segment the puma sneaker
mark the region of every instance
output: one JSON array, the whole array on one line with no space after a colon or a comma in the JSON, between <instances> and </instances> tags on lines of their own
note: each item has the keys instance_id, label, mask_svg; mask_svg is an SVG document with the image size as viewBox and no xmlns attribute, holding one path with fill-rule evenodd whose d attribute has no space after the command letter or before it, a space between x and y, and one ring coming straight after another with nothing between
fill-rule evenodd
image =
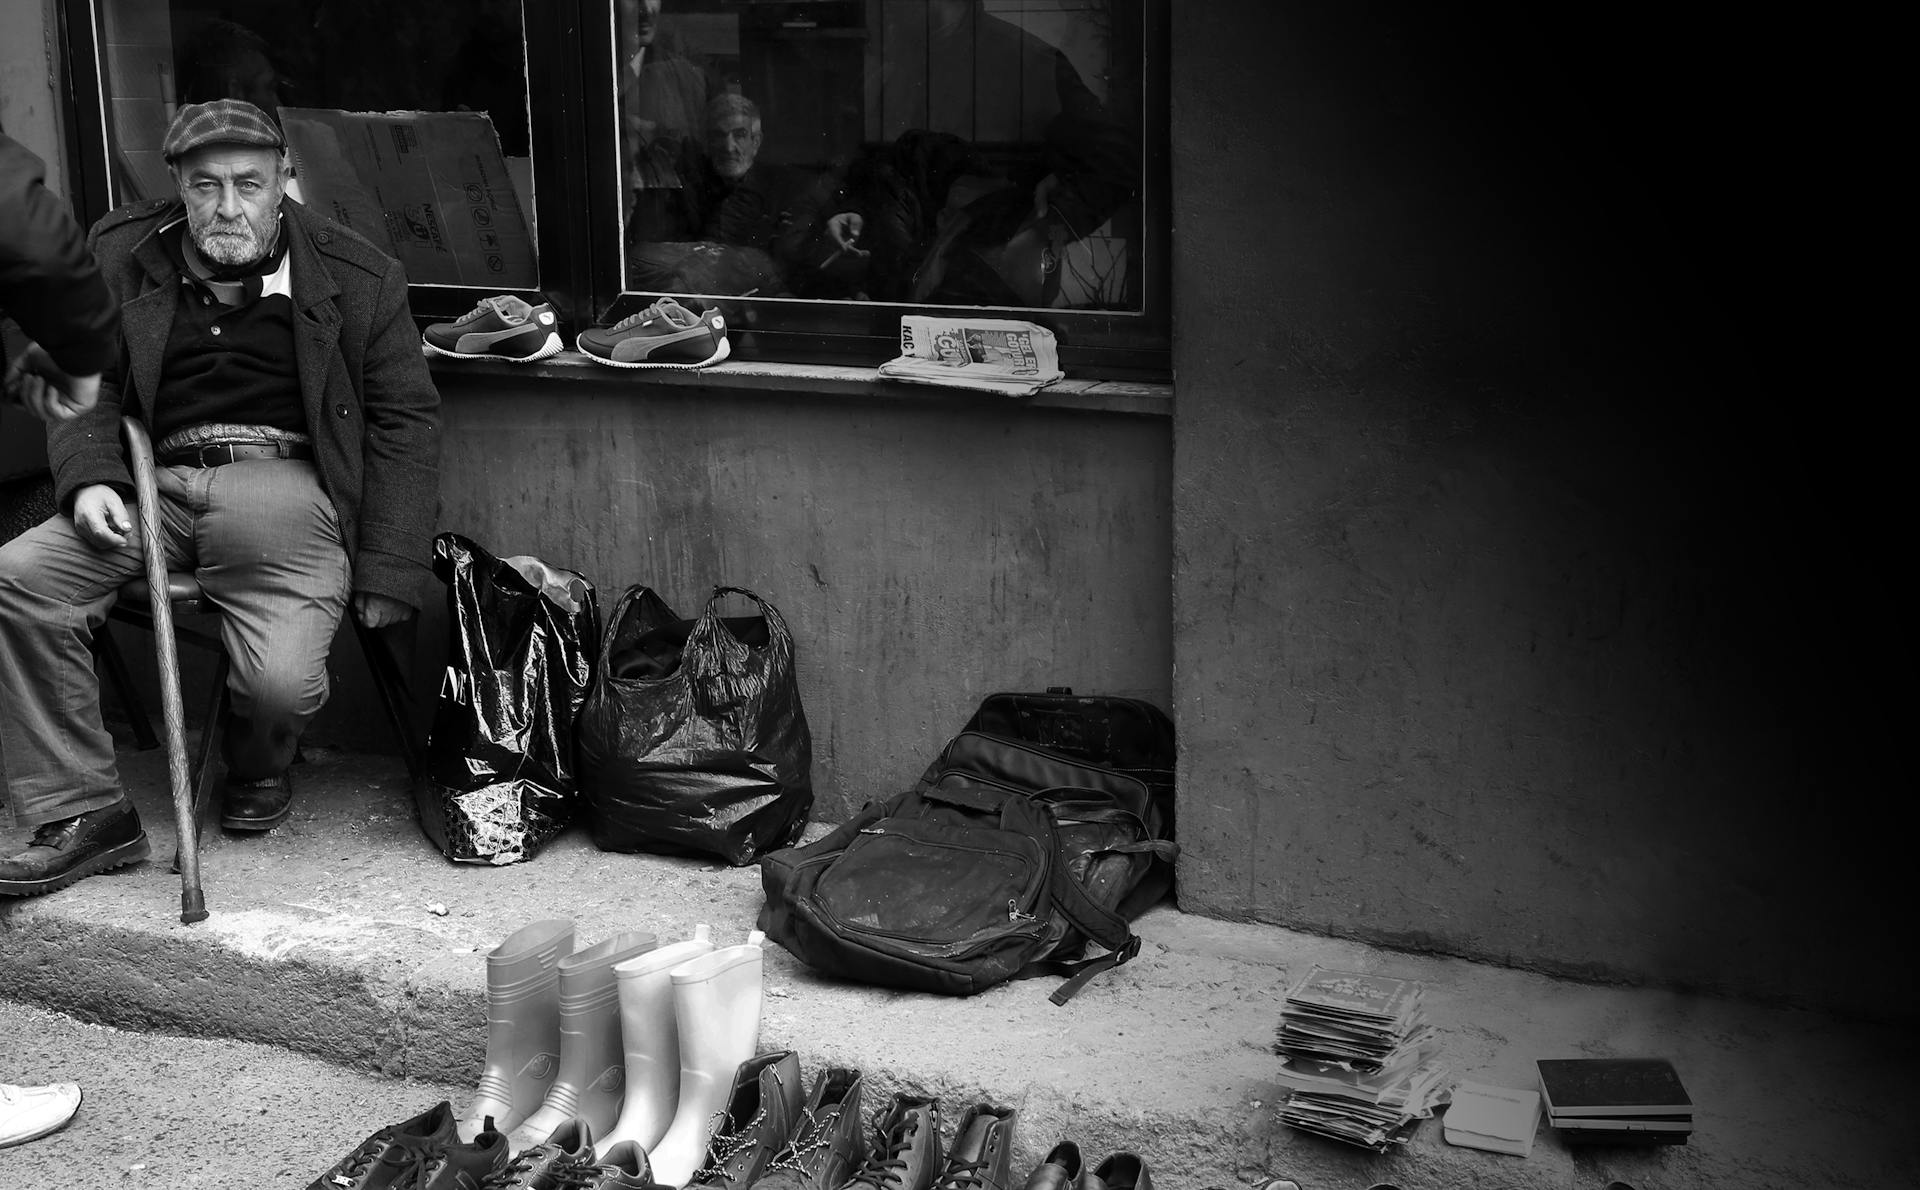
<instances>
[{"instance_id":1,"label":"puma sneaker","mask_svg":"<svg viewBox=\"0 0 1920 1190\"><path fill-rule=\"evenodd\" d=\"M724 317L717 309L697 315L671 298L662 298L655 303L609 327L584 330L577 338L577 348L594 361L616 367L698 369L725 360L731 352Z\"/></svg>"},{"instance_id":2,"label":"puma sneaker","mask_svg":"<svg viewBox=\"0 0 1920 1190\"><path fill-rule=\"evenodd\" d=\"M550 304L534 306L511 294L485 298L474 310L454 322L429 324L422 335L425 346L434 353L453 358L499 360L509 362L532 362L546 358L564 349L554 312Z\"/></svg>"}]
</instances>

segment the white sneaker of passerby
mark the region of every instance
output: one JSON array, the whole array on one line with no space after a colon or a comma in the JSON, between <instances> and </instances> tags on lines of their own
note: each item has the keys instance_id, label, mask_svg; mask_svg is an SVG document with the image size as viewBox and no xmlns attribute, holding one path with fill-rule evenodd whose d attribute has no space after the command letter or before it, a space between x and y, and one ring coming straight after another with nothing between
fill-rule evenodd
<instances>
[{"instance_id":1,"label":"white sneaker of passerby","mask_svg":"<svg viewBox=\"0 0 1920 1190\"><path fill-rule=\"evenodd\" d=\"M18 1086L0 1083L0 1148L24 1143L57 1131L73 1117L82 1099L81 1089L71 1082L43 1086Z\"/></svg>"}]
</instances>

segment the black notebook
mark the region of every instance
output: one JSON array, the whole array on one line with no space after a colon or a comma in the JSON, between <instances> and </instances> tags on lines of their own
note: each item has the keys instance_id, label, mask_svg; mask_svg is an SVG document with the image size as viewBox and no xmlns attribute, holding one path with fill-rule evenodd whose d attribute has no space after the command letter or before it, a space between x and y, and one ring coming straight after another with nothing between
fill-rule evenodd
<instances>
[{"instance_id":1,"label":"black notebook","mask_svg":"<svg viewBox=\"0 0 1920 1190\"><path fill-rule=\"evenodd\" d=\"M1543 1099L1550 1117L1634 1117L1691 1116L1692 1103L1671 1063L1665 1059L1544 1059L1536 1061Z\"/></svg>"}]
</instances>

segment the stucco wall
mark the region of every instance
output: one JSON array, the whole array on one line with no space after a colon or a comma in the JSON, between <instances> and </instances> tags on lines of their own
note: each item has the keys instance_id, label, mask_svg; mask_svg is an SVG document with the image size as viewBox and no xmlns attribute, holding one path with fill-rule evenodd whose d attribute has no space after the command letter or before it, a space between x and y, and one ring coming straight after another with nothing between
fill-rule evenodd
<instances>
[{"instance_id":1,"label":"stucco wall","mask_svg":"<svg viewBox=\"0 0 1920 1190\"><path fill-rule=\"evenodd\" d=\"M1169 425L1165 417L1038 409L1002 398L867 398L803 393L744 394L655 385L595 369L592 379L462 383L456 372L439 372L446 435L442 523L501 555L527 553L581 571L597 584L603 612L629 583L649 584L683 615L695 615L715 584L746 586L774 602L791 625L814 747L817 818L831 821L910 784L988 692L1059 685L1170 702ZM315 738L389 746L352 643L343 637L333 655L340 690ZM435 603L421 619L415 685L430 703L447 646L444 606Z\"/></svg>"},{"instance_id":2,"label":"stucco wall","mask_svg":"<svg viewBox=\"0 0 1920 1190\"><path fill-rule=\"evenodd\" d=\"M1894 895L1898 861L1845 794L1896 718L1872 663L1839 636L1891 610L1890 586L1839 542L1846 516L1876 517L1872 503L1826 502L1845 467L1821 452L1824 419L1769 412L1765 337L1753 332L1761 262L1734 247L1750 226L1717 168L1743 140L1702 143L1693 94L1717 81L1679 46L1631 51L1604 72L1595 63L1628 43L1378 4L1331 13L1240 1L1175 6L1174 167L1176 237L1175 696L1181 741L1182 907L1586 976L1676 984L1885 1013L1894 1007L1851 973L1877 904ZM1691 64L1662 74L1657 52Z\"/></svg>"}]
</instances>

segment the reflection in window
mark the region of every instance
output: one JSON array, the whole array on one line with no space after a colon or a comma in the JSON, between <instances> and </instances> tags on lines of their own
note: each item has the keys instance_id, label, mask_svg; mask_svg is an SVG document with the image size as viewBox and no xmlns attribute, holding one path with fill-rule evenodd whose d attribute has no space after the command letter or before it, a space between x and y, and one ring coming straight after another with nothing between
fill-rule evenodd
<instances>
[{"instance_id":1,"label":"reflection in window","mask_svg":"<svg viewBox=\"0 0 1920 1190\"><path fill-rule=\"evenodd\" d=\"M179 105L224 97L246 99L274 115L288 135L297 172L291 193L393 252L415 283L483 286L491 290L536 287L526 56L519 0L438 0L397 4L387 0L108 0L101 8L102 73L111 99L107 129L115 202L172 195L175 187L160 154L161 139Z\"/></svg>"},{"instance_id":2,"label":"reflection in window","mask_svg":"<svg viewBox=\"0 0 1920 1190\"><path fill-rule=\"evenodd\" d=\"M712 296L790 297L941 305L1141 310L1140 5L1128 0L614 0L626 289Z\"/></svg>"}]
</instances>

